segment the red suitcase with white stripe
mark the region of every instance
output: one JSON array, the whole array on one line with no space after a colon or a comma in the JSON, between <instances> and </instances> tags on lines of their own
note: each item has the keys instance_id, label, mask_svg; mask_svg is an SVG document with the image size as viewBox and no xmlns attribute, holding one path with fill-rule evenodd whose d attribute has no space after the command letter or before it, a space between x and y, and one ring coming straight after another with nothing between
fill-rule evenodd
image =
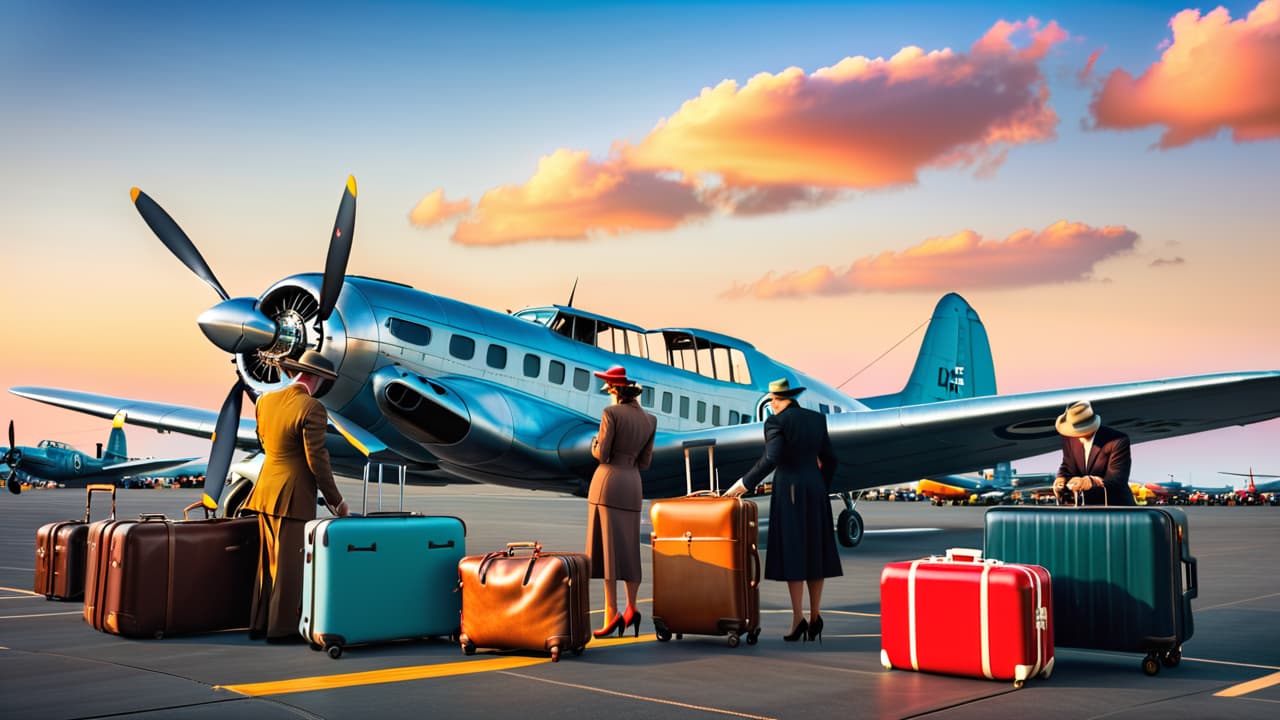
<instances>
[{"instance_id":1,"label":"red suitcase with white stripe","mask_svg":"<svg viewBox=\"0 0 1280 720\"><path fill-rule=\"evenodd\" d=\"M1043 567L982 559L980 550L947 550L947 556L889 563L881 574L881 660L884 667L1014 681L1015 688L1021 687L1028 677L1049 678L1054 662L1052 595L1050 575Z\"/></svg>"}]
</instances>

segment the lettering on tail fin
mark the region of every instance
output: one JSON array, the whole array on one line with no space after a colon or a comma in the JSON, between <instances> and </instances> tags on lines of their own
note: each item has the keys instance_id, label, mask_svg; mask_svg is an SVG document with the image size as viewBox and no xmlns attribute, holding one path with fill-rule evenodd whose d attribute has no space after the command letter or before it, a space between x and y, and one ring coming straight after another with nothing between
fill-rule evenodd
<instances>
[{"instance_id":1,"label":"lettering on tail fin","mask_svg":"<svg viewBox=\"0 0 1280 720\"><path fill-rule=\"evenodd\" d=\"M964 367L959 366L950 369L943 367L938 367L938 386L945 389L949 394L960 394L960 388L965 386L964 377Z\"/></svg>"}]
</instances>

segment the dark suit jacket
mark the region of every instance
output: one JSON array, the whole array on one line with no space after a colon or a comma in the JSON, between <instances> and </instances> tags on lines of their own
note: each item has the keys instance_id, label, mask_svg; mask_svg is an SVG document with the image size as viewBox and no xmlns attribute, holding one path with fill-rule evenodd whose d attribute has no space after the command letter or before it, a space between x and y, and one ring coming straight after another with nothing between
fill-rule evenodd
<instances>
[{"instance_id":1,"label":"dark suit jacket","mask_svg":"<svg viewBox=\"0 0 1280 720\"><path fill-rule=\"evenodd\" d=\"M1085 491L1083 501L1086 505L1136 505L1129 484L1131 462L1129 437L1122 432L1103 426L1095 434L1091 453L1086 466L1084 458L1084 447L1078 438L1063 437L1063 459L1057 474L1069 480L1076 476L1096 476L1102 478L1105 487ZM1064 491L1063 502L1071 502L1070 491Z\"/></svg>"},{"instance_id":2,"label":"dark suit jacket","mask_svg":"<svg viewBox=\"0 0 1280 720\"><path fill-rule=\"evenodd\" d=\"M770 473L776 470L775 481L781 478L793 478L798 480L809 475L820 475L826 489L830 488L838 464L830 443L825 416L792 403L785 410L766 419L764 427L766 451L755 465L743 476L742 481L750 492Z\"/></svg>"},{"instance_id":3,"label":"dark suit jacket","mask_svg":"<svg viewBox=\"0 0 1280 720\"><path fill-rule=\"evenodd\" d=\"M642 484L639 471L648 468L651 462L657 421L655 417L644 410L634 401L607 406L602 415L600 430L592 445L592 454L600 463L593 475L588 495L589 502L630 511L641 511L642 495Z\"/></svg>"},{"instance_id":4,"label":"dark suit jacket","mask_svg":"<svg viewBox=\"0 0 1280 720\"><path fill-rule=\"evenodd\" d=\"M309 394L303 386L295 383L280 390L262 396L256 404L257 430L265 458L259 477L245 507L263 514L300 520L310 520L316 517L318 489L329 504L337 506L343 499L335 484L325 443L327 428L327 413L323 405Z\"/></svg>"}]
</instances>

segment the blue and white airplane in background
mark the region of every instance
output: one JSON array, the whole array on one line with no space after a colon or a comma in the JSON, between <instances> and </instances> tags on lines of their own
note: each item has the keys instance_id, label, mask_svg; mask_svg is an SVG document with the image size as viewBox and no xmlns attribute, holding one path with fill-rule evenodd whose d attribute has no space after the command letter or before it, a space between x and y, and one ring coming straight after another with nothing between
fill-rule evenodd
<instances>
[{"instance_id":1,"label":"blue and white airplane in background","mask_svg":"<svg viewBox=\"0 0 1280 720\"><path fill-rule=\"evenodd\" d=\"M238 376L220 412L53 388L14 387L12 393L103 418L125 410L130 424L214 439L206 485L206 504L216 507L233 450L257 448L254 421L240 418L242 394L253 397L284 386L278 362L313 348L332 361L340 376L320 396L337 431L330 448L339 467L362 465L366 458L404 463L413 475L573 492L588 481L595 466L589 448L608 398L590 373L620 364L645 388L640 403L659 419L653 464L643 475L645 497L681 496L686 489L684 446L715 441L715 460L726 487L761 456L768 382L782 376L807 389L799 404L825 414L839 465L831 490L845 501L837 523L842 543L853 546L862 536L862 522L853 505L854 492L1050 452L1061 448L1053 419L1071 402L1088 398L1106 419L1137 443L1280 417L1280 371L1238 372L999 396L986 331L977 314L961 296L949 293L938 302L911 375L899 393L858 399L765 355L745 340L691 327L650 329L567 305L550 305L504 314L419 290L400 283L345 274L355 223L356 185L351 177L343 193L323 273L286 276L256 297L229 297L189 238L160 206L135 187L132 198L143 219L172 252L223 300L199 316L198 323L215 346L233 355ZM851 324L815 318L815 343L828 334L857 331Z\"/></svg>"},{"instance_id":2,"label":"blue and white airplane in background","mask_svg":"<svg viewBox=\"0 0 1280 720\"><path fill-rule=\"evenodd\" d=\"M8 433L9 447L0 448L0 474L4 474L9 491L18 495L24 482L52 481L66 485L83 485L106 482L113 484L122 478L184 465L196 458L144 459L128 458L126 438L123 429L125 415L115 414L105 451L100 443L97 455L90 455L77 450L66 443L53 440L42 440L35 446L16 446L14 422L10 420Z\"/></svg>"}]
</instances>

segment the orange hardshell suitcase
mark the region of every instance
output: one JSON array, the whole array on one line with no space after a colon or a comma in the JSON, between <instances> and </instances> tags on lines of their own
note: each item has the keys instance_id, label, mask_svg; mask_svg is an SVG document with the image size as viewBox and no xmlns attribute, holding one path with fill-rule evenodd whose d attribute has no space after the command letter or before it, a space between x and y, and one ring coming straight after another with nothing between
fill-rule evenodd
<instances>
[{"instance_id":1,"label":"orange hardshell suitcase","mask_svg":"<svg viewBox=\"0 0 1280 720\"><path fill-rule=\"evenodd\" d=\"M758 507L753 501L718 496L714 462L714 441L691 441L684 444L688 487L691 491L690 448L707 447L712 489L680 498L655 501L651 504L653 563L653 619L658 640L663 641L685 634L727 635L729 647L736 647L744 634L748 644L756 644L760 630L759 588L761 576L761 566L758 548Z\"/></svg>"}]
</instances>

